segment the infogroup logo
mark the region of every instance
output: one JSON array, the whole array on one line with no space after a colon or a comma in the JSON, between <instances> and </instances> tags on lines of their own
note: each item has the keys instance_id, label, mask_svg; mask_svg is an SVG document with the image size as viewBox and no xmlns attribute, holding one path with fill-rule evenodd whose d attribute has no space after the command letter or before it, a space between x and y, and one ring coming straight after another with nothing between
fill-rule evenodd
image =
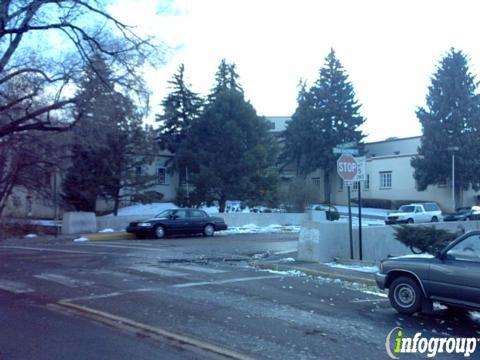
<instances>
[{"instance_id":1,"label":"infogroup logo","mask_svg":"<svg viewBox=\"0 0 480 360\"><path fill-rule=\"evenodd\" d=\"M385 344L387 353L391 359L399 359L400 354L426 354L428 358L432 358L441 353L454 354L463 354L464 357L469 358L476 350L480 339L472 337L473 338L437 337L427 338L422 336L422 332L418 332L412 337L406 337L402 328L396 327L388 333Z\"/></svg>"}]
</instances>

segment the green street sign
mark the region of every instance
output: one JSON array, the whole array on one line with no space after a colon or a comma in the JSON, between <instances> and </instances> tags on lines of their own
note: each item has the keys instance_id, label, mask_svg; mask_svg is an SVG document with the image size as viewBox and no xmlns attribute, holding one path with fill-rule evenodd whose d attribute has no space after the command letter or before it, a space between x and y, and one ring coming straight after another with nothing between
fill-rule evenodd
<instances>
[{"instance_id":1,"label":"green street sign","mask_svg":"<svg viewBox=\"0 0 480 360\"><path fill-rule=\"evenodd\" d=\"M346 142L348 143L344 143L336 145L336 148L344 149L355 148L358 146L357 142Z\"/></svg>"},{"instance_id":2,"label":"green street sign","mask_svg":"<svg viewBox=\"0 0 480 360\"><path fill-rule=\"evenodd\" d=\"M359 150L358 149L346 148L340 148L336 147L333 149L333 153L336 154L344 154L357 155L359 154Z\"/></svg>"}]
</instances>

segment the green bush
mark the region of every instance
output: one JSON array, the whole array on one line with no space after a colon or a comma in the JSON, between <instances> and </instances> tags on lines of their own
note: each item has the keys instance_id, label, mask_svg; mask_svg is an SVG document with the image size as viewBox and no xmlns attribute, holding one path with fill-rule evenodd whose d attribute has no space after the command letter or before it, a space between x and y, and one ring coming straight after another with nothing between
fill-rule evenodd
<instances>
[{"instance_id":1,"label":"green bush","mask_svg":"<svg viewBox=\"0 0 480 360\"><path fill-rule=\"evenodd\" d=\"M362 199L362 207L370 208L387 209L392 209L392 200L386 199L364 198L366 199ZM358 204L358 199L352 199L352 203Z\"/></svg>"},{"instance_id":2,"label":"green bush","mask_svg":"<svg viewBox=\"0 0 480 360\"><path fill-rule=\"evenodd\" d=\"M428 253L433 254L444 247L456 238L456 234L443 229L437 229L432 226L417 226L402 225L394 227L395 231L395 238L411 249L415 253Z\"/></svg>"}]
</instances>

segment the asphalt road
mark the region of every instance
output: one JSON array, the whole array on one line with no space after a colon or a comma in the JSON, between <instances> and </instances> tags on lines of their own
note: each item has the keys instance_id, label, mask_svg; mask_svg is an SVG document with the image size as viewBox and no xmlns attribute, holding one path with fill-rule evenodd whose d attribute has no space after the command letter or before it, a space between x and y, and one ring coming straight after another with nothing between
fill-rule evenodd
<instances>
[{"instance_id":1,"label":"asphalt road","mask_svg":"<svg viewBox=\"0 0 480 360\"><path fill-rule=\"evenodd\" d=\"M399 325L410 336L419 331L428 336L480 337L480 324L468 315L439 311L434 315L400 316L393 311L385 297L380 296L375 288L367 289L351 284L290 274L261 271L251 267L247 260L256 254L267 252L281 256L295 250L297 234L262 234L229 236L180 238L161 240L85 242L73 242L69 239L53 240L30 239L5 241L0 244L0 300L2 305L1 322L6 325L0 334L0 359L44 358L53 359L98 359L229 358L291 359L386 359L385 339L388 332Z\"/></svg>"}]
</instances>

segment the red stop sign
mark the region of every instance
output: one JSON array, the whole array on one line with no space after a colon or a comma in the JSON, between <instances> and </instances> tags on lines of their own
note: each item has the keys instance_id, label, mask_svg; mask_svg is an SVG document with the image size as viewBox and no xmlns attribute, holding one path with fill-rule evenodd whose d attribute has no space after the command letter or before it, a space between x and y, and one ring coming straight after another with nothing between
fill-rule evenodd
<instances>
[{"instance_id":1,"label":"red stop sign","mask_svg":"<svg viewBox=\"0 0 480 360\"><path fill-rule=\"evenodd\" d=\"M348 154L342 154L337 161L337 171L339 176L345 181L353 181L358 172L358 166L357 162L353 156Z\"/></svg>"}]
</instances>

